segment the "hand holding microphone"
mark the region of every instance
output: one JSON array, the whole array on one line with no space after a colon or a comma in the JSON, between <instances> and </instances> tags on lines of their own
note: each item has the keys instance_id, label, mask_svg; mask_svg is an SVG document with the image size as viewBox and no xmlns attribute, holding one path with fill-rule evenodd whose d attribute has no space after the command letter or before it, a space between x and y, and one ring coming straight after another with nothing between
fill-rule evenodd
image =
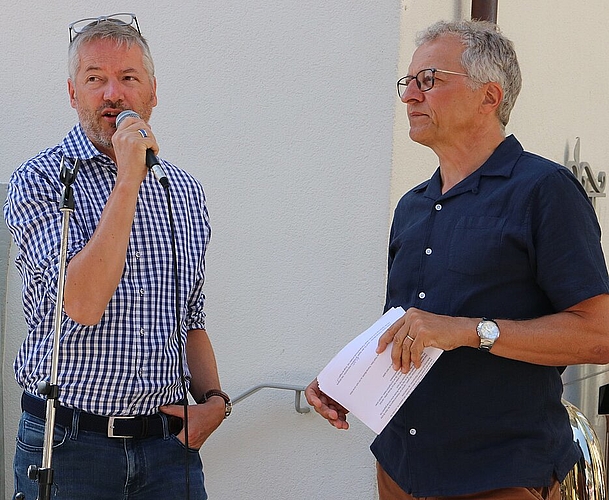
<instances>
[{"instance_id":1,"label":"hand holding microphone","mask_svg":"<svg viewBox=\"0 0 609 500\"><path fill-rule=\"evenodd\" d=\"M146 165L151 171L164 188L168 188L169 184L167 177L158 159L151 148L146 149ZM140 119L140 116L134 110L123 110L116 118L116 127L118 128L123 120L128 117L132 117L136 119ZM148 136L144 129L139 129L138 131L144 138Z\"/></svg>"}]
</instances>

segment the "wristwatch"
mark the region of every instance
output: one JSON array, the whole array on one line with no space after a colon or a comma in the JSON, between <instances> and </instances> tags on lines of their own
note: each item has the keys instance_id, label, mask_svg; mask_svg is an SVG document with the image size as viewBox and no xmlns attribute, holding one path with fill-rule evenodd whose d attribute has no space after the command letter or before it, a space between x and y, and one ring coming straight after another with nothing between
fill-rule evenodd
<instances>
[{"instance_id":1,"label":"wristwatch","mask_svg":"<svg viewBox=\"0 0 609 500\"><path fill-rule=\"evenodd\" d=\"M206 392L203 396L197 403L200 404L207 402L210 398L214 396L218 396L225 400L225 418L231 415L232 409L232 403L229 396L224 392L218 389L213 389Z\"/></svg>"},{"instance_id":2,"label":"wristwatch","mask_svg":"<svg viewBox=\"0 0 609 500\"><path fill-rule=\"evenodd\" d=\"M486 318L482 318L476 329L478 335L480 339L479 350L488 351L492 348L495 342L500 336L500 332L499 328L497 324L494 320Z\"/></svg>"}]
</instances>

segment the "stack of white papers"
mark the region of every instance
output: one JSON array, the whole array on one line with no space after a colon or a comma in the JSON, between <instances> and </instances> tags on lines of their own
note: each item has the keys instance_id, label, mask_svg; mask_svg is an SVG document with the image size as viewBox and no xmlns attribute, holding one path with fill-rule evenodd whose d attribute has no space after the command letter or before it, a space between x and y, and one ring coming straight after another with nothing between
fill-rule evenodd
<instances>
[{"instance_id":1,"label":"stack of white papers","mask_svg":"<svg viewBox=\"0 0 609 500\"><path fill-rule=\"evenodd\" d=\"M421 368L415 369L413 364L407 374L393 370L391 359L392 343L380 354L376 353L379 338L394 323L406 313L402 308L398 307L389 310L369 328L362 333L343 348L320 373L317 378L321 391L342 405L376 433L380 433L428 372L443 351L439 349L430 347L424 349Z\"/></svg>"}]
</instances>

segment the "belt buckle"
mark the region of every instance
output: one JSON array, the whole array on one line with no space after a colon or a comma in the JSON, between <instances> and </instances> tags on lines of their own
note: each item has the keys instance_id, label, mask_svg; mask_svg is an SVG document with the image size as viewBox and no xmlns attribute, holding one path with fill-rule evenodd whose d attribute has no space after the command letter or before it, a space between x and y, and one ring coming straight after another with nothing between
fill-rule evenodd
<instances>
[{"instance_id":1,"label":"belt buckle","mask_svg":"<svg viewBox=\"0 0 609 500\"><path fill-rule=\"evenodd\" d=\"M129 435L116 435L114 432L114 424L116 420L125 420L134 419L137 417L131 416L108 416L108 421L107 436L110 438L132 438L135 436Z\"/></svg>"}]
</instances>

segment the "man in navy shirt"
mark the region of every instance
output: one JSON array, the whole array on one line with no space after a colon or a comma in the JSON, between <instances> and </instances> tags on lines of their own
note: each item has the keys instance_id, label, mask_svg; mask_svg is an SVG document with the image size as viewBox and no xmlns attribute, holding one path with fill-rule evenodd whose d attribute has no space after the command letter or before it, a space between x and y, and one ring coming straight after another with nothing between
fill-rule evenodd
<instances>
[{"instance_id":1,"label":"man in navy shirt","mask_svg":"<svg viewBox=\"0 0 609 500\"><path fill-rule=\"evenodd\" d=\"M452 23L438 22L421 34L407 74L398 81L398 94L407 107L411 139L434 150L440 165L430 179L405 194L396 208L390 238L386 309L400 305L408 312L379 339L378 353L390 348L394 369L405 371L420 366L423 349L432 345L445 351L430 372L370 447L376 458L380 500L424 498L511 499L560 499L559 484L580 457L562 401L561 367L572 364L609 362L609 280L600 241L600 229L592 206L580 184L565 167L525 151L515 137L505 135L505 128L522 82L513 44L493 24L473 20ZM314 380L305 391L310 404L336 428L347 429L346 409L322 393Z\"/></svg>"}]
</instances>

